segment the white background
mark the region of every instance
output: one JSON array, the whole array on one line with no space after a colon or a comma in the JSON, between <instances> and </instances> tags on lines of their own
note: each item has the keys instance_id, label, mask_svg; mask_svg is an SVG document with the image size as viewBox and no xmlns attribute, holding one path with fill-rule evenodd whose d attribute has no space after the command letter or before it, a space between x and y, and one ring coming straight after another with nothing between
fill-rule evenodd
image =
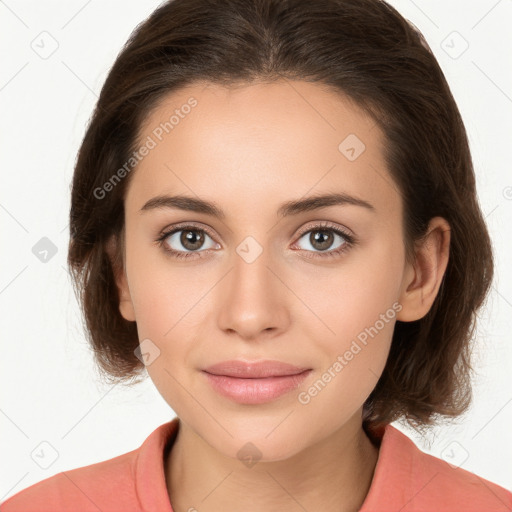
<instances>
[{"instance_id":1,"label":"white background","mask_svg":"<svg viewBox=\"0 0 512 512\"><path fill-rule=\"evenodd\" d=\"M0 306L2 335L0 425L1 433L0 500L59 472L105 460L137 448L154 429L175 416L149 379L134 388L104 385L99 379L81 327L82 322L66 268L70 185L75 157L90 115L109 68L131 32L160 2L154 1L73 0L68 2L0 0L0 37L3 58L0 73L0 90L2 150L0 154L0 222L2 235L0 269ZM512 2L508 0L451 1L431 0L394 0L390 3L423 32L446 76L461 111L469 135L477 176L480 202L490 230L496 254L496 276L486 308L482 311L477 334L475 397L471 411L455 425L436 427L426 440L404 425L394 423L425 451L439 457L451 457L464 468L512 490L512 389L510 371L512 364L512 286L511 271L512 179L510 156L512 113L512 33ZM30 454L46 440L59 455L46 470L36 465ZM42 237L50 238L58 252L44 264L31 251ZM32 49L45 36L46 48L58 43L58 49L45 60ZM47 459L53 450L43 445Z\"/></svg>"}]
</instances>

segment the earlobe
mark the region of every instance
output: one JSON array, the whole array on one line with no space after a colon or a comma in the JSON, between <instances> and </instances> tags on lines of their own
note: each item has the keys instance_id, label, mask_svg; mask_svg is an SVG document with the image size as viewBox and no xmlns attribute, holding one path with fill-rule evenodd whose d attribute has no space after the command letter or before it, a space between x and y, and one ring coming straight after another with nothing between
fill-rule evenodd
<instances>
[{"instance_id":1,"label":"earlobe","mask_svg":"<svg viewBox=\"0 0 512 512\"><path fill-rule=\"evenodd\" d=\"M118 282L119 298L119 309L122 316L128 321L136 321L134 308L129 289L125 272L122 269L120 275L116 280Z\"/></svg>"},{"instance_id":2,"label":"earlobe","mask_svg":"<svg viewBox=\"0 0 512 512\"><path fill-rule=\"evenodd\" d=\"M136 321L135 314L135 313L131 299L125 299L121 298L120 301L119 309L121 314L125 320L134 322Z\"/></svg>"},{"instance_id":3,"label":"earlobe","mask_svg":"<svg viewBox=\"0 0 512 512\"><path fill-rule=\"evenodd\" d=\"M399 300L403 309L397 314L397 320L408 322L418 320L424 317L431 308L440 288L447 266L449 258L450 232L450 227L447 221L441 217L435 217L430 221L426 237L419 245L416 251L416 260L413 265L408 265L405 271L401 295Z\"/></svg>"},{"instance_id":4,"label":"earlobe","mask_svg":"<svg viewBox=\"0 0 512 512\"><path fill-rule=\"evenodd\" d=\"M118 291L119 301L119 310L124 319L128 321L136 321L134 309L129 288L126 274L121 256L117 246L118 241L113 234L107 242L105 249L110 259Z\"/></svg>"}]
</instances>

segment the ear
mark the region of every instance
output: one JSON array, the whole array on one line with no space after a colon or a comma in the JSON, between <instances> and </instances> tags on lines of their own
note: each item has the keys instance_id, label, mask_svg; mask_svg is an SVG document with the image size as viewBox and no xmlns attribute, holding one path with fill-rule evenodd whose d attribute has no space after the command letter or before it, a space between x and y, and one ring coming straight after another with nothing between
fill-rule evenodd
<instances>
[{"instance_id":1,"label":"ear","mask_svg":"<svg viewBox=\"0 0 512 512\"><path fill-rule=\"evenodd\" d=\"M397 315L397 319L406 322L418 320L425 316L430 309L436 297L446 270L449 258L450 234L450 225L443 217L435 217L430 221L426 237L417 245L416 254L416 261L412 264L407 264L402 285L402 289L399 301L403 307Z\"/></svg>"},{"instance_id":2,"label":"ear","mask_svg":"<svg viewBox=\"0 0 512 512\"><path fill-rule=\"evenodd\" d=\"M111 262L116 284L118 289L119 303L119 309L122 316L128 321L135 321L135 312L129 288L123 261L121 250L118 246L119 242L116 236L112 235L107 242L105 248Z\"/></svg>"}]
</instances>

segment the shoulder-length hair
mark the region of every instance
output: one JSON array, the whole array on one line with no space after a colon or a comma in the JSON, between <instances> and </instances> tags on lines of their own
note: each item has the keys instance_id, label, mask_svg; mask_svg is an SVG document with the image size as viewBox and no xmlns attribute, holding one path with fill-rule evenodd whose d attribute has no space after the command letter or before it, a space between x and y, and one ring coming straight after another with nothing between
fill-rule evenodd
<instances>
[{"instance_id":1,"label":"shoulder-length hair","mask_svg":"<svg viewBox=\"0 0 512 512\"><path fill-rule=\"evenodd\" d=\"M104 186L123 166L137 148L137 135L145 118L167 94L194 83L207 82L229 86L286 79L323 84L351 99L374 119L386 137L385 161L404 204L403 228L407 262L414 262L414 243L424 237L430 218L442 216L451 224L450 258L439 292L428 314L413 322L396 322L388 361L378 382L364 404L363 425L371 430L401 417L419 427L432 424L435 416L455 417L466 411L472 401L470 351L477 313L489 290L493 276L493 257L490 238L477 199L474 172L466 133L460 113L440 67L421 33L388 4L380 0L172 0L160 6L134 30L108 74L79 151L72 184L68 262L85 320L88 338L103 376L114 381L133 379L145 368L134 352L139 343L136 324L121 317L114 269L123 267L124 195L133 173L126 172L106 194ZM115 259L110 259L105 245L112 234L120 241Z\"/></svg>"}]
</instances>

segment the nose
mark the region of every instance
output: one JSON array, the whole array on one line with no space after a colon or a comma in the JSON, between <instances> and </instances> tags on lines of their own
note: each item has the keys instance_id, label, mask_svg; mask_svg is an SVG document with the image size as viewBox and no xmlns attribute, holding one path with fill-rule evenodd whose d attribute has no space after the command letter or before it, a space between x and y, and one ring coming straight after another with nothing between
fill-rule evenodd
<instances>
[{"instance_id":1,"label":"nose","mask_svg":"<svg viewBox=\"0 0 512 512\"><path fill-rule=\"evenodd\" d=\"M291 293L283 282L284 280L271 262L267 251L263 250L255 259L245 257L243 250L234 254L232 269L222 281L218 298L218 320L219 328L232 334L236 333L242 338L248 340L254 340L263 336L267 337L271 334L275 336L287 329L290 321L288 303Z\"/></svg>"}]
</instances>

